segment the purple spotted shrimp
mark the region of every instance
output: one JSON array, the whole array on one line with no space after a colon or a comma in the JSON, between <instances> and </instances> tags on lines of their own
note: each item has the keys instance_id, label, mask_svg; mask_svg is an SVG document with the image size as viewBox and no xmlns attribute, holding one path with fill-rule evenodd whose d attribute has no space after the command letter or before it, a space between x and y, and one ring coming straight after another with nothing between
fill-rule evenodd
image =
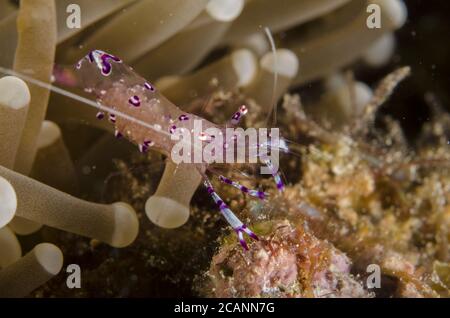
<instances>
[{"instance_id":1,"label":"purple spotted shrimp","mask_svg":"<svg viewBox=\"0 0 450 318\"><path fill-rule=\"evenodd\" d=\"M145 152L152 148L170 157L175 142L171 137L175 130L180 128L194 131L193 122L200 119L204 130L213 127L223 130L224 128L193 114L184 112L160 94L154 86L136 73L120 59L102 51L96 50L91 52L76 64L75 70L60 70L54 73L57 81L67 85L77 85L95 96L100 109L96 117L100 119L106 118L115 126L115 134L117 138L123 137L136 144L141 152ZM208 162L192 163L203 177L203 184L224 217L236 233L243 248L248 249L244 234L255 240L259 239L229 208L214 189L211 182L205 173L208 169ZM219 176L220 181L238 189L243 193L262 200L266 199L267 194L262 191L250 189L223 176ZM227 126L235 126L247 112L246 106L241 106L233 115ZM281 192L284 186L279 173L273 169L273 175L278 188ZM211 138L201 133L198 137L205 144ZM263 162L271 169L272 165L269 159Z\"/></svg>"}]
</instances>

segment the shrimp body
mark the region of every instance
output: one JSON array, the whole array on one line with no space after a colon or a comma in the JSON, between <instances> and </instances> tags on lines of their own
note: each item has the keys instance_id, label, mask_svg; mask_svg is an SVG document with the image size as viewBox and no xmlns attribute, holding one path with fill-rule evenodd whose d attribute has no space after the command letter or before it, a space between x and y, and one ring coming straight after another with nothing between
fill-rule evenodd
<instances>
[{"instance_id":1,"label":"shrimp body","mask_svg":"<svg viewBox=\"0 0 450 318\"><path fill-rule=\"evenodd\" d=\"M184 112L159 93L153 85L134 72L132 68L126 65L118 58L104 52L96 50L90 53L78 63L76 67L79 80L82 84L86 92L94 94L99 104L106 105L115 111L129 116L125 118L109 113L109 120L115 125L117 137L123 136L138 146L141 151L146 151L149 147L153 147L169 157L173 148L177 141L172 139L172 134L175 128L186 129L193 132L193 123L197 120L202 121L202 127L206 129L211 127L220 128L216 125L198 116ZM137 118L147 123L152 127L142 125L127 118ZM106 115L101 112L97 116L102 118Z\"/></svg>"},{"instance_id":2,"label":"shrimp body","mask_svg":"<svg viewBox=\"0 0 450 318\"><path fill-rule=\"evenodd\" d=\"M155 149L169 157L176 142L172 137L175 129L186 129L190 132L194 132L194 122L201 121L202 129L215 128L222 132L226 129L196 115L184 112L158 92L156 88L142 77L135 73L132 68L124 64L119 58L99 50L94 50L77 63L75 75L77 81L85 91L94 95L99 105L106 105L109 113L108 118L115 127L117 138L122 136L139 146L140 151L145 152L151 147ZM243 236L245 234L257 241L258 238L228 207L213 188L212 184L205 173L208 167L208 163L202 162L200 163L192 163L204 178L204 186L226 220L237 234L241 245L246 249L248 248ZM239 189L244 193L255 197L264 200L266 196L264 192L247 188L221 175L221 181ZM231 124L237 124L242 116L247 112L246 108L241 106L231 119ZM278 175L273 174L277 181L277 187L281 190L282 186ZM101 111L96 116L100 119L107 117L105 113ZM203 135L193 136L204 141ZM200 147L203 147L208 142L203 142Z\"/></svg>"}]
</instances>

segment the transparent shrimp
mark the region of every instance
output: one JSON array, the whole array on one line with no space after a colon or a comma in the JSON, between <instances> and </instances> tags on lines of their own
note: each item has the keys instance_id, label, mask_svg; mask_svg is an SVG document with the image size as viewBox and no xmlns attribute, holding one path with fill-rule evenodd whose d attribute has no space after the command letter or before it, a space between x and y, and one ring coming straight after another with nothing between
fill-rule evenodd
<instances>
[{"instance_id":1,"label":"transparent shrimp","mask_svg":"<svg viewBox=\"0 0 450 318\"><path fill-rule=\"evenodd\" d=\"M136 144L141 152L145 152L150 148L154 149L169 157L176 142L171 136L177 128L194 131L194 121L201 121L203 132L209 128L215 128L224 132L227 126L235 126L247 112L247 108L241 105L224 128L198 116L183 111L164 97L154 86L136 73L119 58L115 56L99 50L93 50L76 64L74 68L60 67L55 67L54 75L56 82L68 86L77 86L95 97L97 104L89 103L98 107L97 119L102 120L107 117L115 129L115 137L123 137ZM237 234L240 243L244 249L249 249L243 235L247 234L251 239L258 240L257 236L230 210L214 189L211 182L205 173L208 169L208 162L192 163L203 177L203 183L208 193L219 208L225 219ZM264 201L267 196L265 192L248 188L221 175L219 180L240 190L246 194ZM280 191L284 188L280 174L273 170L273 176ZM211 139L201 133L197 138L202 141L199 147L204 147ZM271 169L272 165L270 160L264 159L264 164ZM285 151L286 144L281 142L280 150ZM58 92L63 90L52 87L51 89ZM67 92L63 94L72 98L72 94ZM193 143L192 148L199 144ZM224 141L225 148L228 141Z\"/></svg>"}]
</instances>

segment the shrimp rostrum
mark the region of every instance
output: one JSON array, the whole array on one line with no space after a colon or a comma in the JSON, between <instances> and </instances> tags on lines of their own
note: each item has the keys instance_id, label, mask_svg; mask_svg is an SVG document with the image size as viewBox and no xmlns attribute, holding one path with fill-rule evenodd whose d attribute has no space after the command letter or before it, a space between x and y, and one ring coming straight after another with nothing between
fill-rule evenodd
<instances>
[{"instance_id":1,"label":"shrimp rostrum","mask_svg":"<svg viewBox=\"0 0 450 318\"><path fill-rule=\"evenodd\" d=\"M235 129L240 119L247 113L247 108L241 105L226 125L218 125L196 115L184 112L161 94L153 85L137 74L119 58L99 50L94 50L78 62L73 70L67 69L58 73L57 80L62 83L79 86L96 98L98 108L97 119L107 119L114 125L116 138L123 137L136 144L141 152L146 152L151 148L167 156L172 163L189 167L189 170L197 171L208 193L218 207L223 216L237 234L241 245L246 249L248 248L244 237L244 233L255 240L259 239L230 209L215 190L207 174L210 166L216 163L261 163L262 172L273 176L279 190L283 191L283 184L277 168L279 150L285 151L287 147L274 129L259 131L256 138L252 141L243 132L242 128ZM250 189L226 177L221 175L218 180L240 190L245 194L264 201L267 195L264 191Z\"/></svg>"}]
</instances>

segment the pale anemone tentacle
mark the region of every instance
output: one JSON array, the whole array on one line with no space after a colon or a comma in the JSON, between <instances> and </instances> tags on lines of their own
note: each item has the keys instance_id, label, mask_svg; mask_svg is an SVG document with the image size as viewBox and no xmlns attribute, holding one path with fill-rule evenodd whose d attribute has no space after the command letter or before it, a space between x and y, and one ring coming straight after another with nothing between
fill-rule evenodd
<instances>
[{"instance_id":1,"label":"pale anemone tentacle","mask_svg":"<svg viewBox=\"0 0 450 318\"><path fill-rule=\"evenodd\" d=\"M370 2L360 1L351 2L333 14L322 27L314 29L308 34L292 35L291 39L282 44L294 52L302 63L302 72L294 79L294 84L298 85L313 81L332 74L337 70L350 64L363 56L373 43L389 33L402 27L406 21L407 13L406 7L402 0L374 0ZM367 25L368 14L366 10L369 2L381 6L381 28L369 29Z\"/></svg>"},{"instance_id":2,"label":"pale anemone tentacle","mask_svg":"<svg viewBox=\"0 0 450 318\"><path fill-rule=\"evenodd\" d=\"M198 97L203 97L218 89L222 89L226 91L249 85L255 80L258 68L256 56L249 49L239 49L219 60L186 76L172 78L164 83L160 89L168 99L177 104L182 105L187 103ZM160 87L159 83L155 84Z\"/></svg>"},{"instance_id":3,"label":"pale anemone tentacle","mask_svg":"<svg viewBox=\"0 0 450 318\"><path fill-rule=\"evenodd\" d=\"M7 226L0 228L0 272L4 268L20 259L22 254L22 250L19 242L16 236L12 230Z\"/></svg>"},{"instance_id":4,"label":"pale anemone tentacle","mask_svg":"<svg viewBox=\"0 0 450 318\"><path fill-rule=\"evenodd\" d=\"M271 52L265 54L260 60L260 66L257 79L244 89L244 93L249 97L253 98L262 108L264 114L271 111L273 104L277 102L288 89L292 82L292 81L297 75L299 68L299 61L296 55L292 52L286 49L278 49L275 53ZM277 80L274 87L274 77L277 73Z\"/></svg>"},{"instance_id":5,"label":"pale anemone tentacle","mask_svg":"<svg viewBox=\"0 0 450 318\"><path fill-rule=\"evenodd\" d=\"M13 218L16 212L17 208L17 197L16 192L14 188L8 180L0 176L0 228L6 226Z\"/></svg>"},{"instance_id":6,"label":"pale anemone tentacle","mask_svg":"<svg viewBox=\"0 0 450 318\"><path fill-rule=\"evenodd\" d=\"M275 33L286 30L294 26L305 23L334 10L347 3L350 0L279 0L275 1L271 0L252 0L247 2L242 14L233 25L225 37L224 42L229 42L240 41L243 37L247 37L252 34L263 31L260 27L268 27Z\"/></svg>"},{"instance_id":7,"label":"pale anemone tentacle","mask_svg":"<svg viewBox=\"0 0 450 318\"><path fill-rule=\"evenodd\" d=\"M325 80L326 93L321 97L317 104L311 106L311 112L321 119L329 122L334 128L339 129L351 123L353 119L361 115L364 111L364 107L369 103L373 96L373 91L368 85L360 81L357 81L346 79L344 75L340 74L335 74Z\"/></svg>"},{"instance_id":8,"label":"pale anemone tentacle","mask_svg":"<svg viewBox=\"0 0 450 318\"><path fill-rule=\"evenodd\" d=\"M138 1L130 6L121 14L115 16L100 27L82 43L82 50L79 48L74 48L68 55L71 61L79 60L85 54L86 50L93 50L99 48L113 52L120 52L122 58L128 61L133 61L143 56L150 50L156 47L171 37L192 21L196 17L200 14L205 7L208 1L206 0L187 1L183 0L148 0L144 1ZM124 25L133 25L133 28L125 28Z\"/></svg>"},{"instance_id":9,"label":"pale anemone tentacle","mask_svg":"<svg viewBox=\"0 0 450 318\"><path fill-rule=\"evenodd\" d=\"M191 24L155 49L146 54L134 63L135 69L150 80L157 79L163 76L178 74L185 74L190 71L200 63L203 59L218 43L235 18L239 16L243 6L244 0L211 0L203 12Z\"/></svg>"},{"instance_id":10,"label":"pale anemone tentacle","mask_svg":"<svg viewBox=\"0 0 450 318\"><path fill-rule=\"evenodd\" d=\"M190 214L190 202L194 193L202 181L202 177L198 172L189 165L183 164L177 165L171 161L167 161L163 175L156 191L147 201L145 205L146 214L153 223L164 228L176 228L181 226L187 222Z\"/></svg>"},{"instance_id":11,"label":"pale anemone tentacle","mask_svg":"<svg viewBox=\"0 0 450 318\"><path fill-rule=\"evenodd\" d=\"M125 203L121 202L106 205L88 202L74 197L34 180L2 167L0 167L0 175L11 183L16 191L18 204L17 207L16 215L28 220L99 240L107 243L115 247L124 247L132 243L135 239L138 233L139 223L135 212L132 207Z\"/></svg>"},{"instance_id":12,"label":"pale anemone tentacle","mask_svg":"<svg viewBox=\"0 0 450 318\"><path fill-rule=\"evenodd\" d=\"M30 92L27 85L19 78L11 76L7 76L0 79L0 135L2 139L0 143L0 165L4 166L8 168L13 168L17 152L19 146L20 138L26 119L28 106L30 102Z\"/></svg>"},{"instance_id":13,"label":"pale anemone tentacle","mask_svg":"<svg viewBox=\"0 0 450 318\"><path fill-rule=\"evenodd\" d=\"M30 74L37 79L49 83L53 72L53 68L56 43L56 17L54 1L44 0L25 0L21 2L18 19L18 23L19 41L15 56L14 69L19 72ZM30 90L31 98L30 105L28 109L27 118L22 134L15 165L16 170L27 175L30 173L35 156L37 152L37 139L43 121L45 117L50 91L36 86L31 85Z\"/></svg>"},{"instance_id":14,"label":"pale anemone tentacle","mask_svg":"<svg viewBox=\"0 0 450 318\"><path fill-rule=\"evenodd\" d=\"M44 120L38 138L38 151L31 174L32 177L37 180L60 190L73 194L77 192L77 179L73 162L64 141L60 127L56 124L50 121Z\"/></svg>"},{"instance_id":15,"label":"pale anemone tentacle","mask_svg":"<svg viewBox=\"0 0 450 318\"><path fill-rule=\"evenodd\" d=\"M42 243L35 246L34 249L18 260L0 271L0 298L18 298L25 297L38 287L42 285L55 276L61 271L63 264L63 255L60 249L55 245L48 243Z\"/></svg>"}]
</instances>

